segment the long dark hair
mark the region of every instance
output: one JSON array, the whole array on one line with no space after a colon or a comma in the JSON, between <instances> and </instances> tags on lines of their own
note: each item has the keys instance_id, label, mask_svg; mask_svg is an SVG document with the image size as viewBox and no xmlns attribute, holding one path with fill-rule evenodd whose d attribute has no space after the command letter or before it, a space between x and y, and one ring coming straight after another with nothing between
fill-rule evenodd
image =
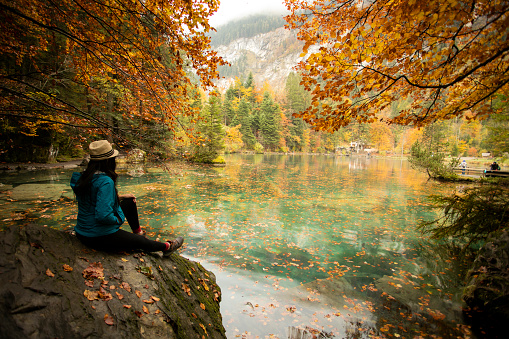
<instances>
[{"instance_id":1,"label":"long dark hair","mask_svg":"<svg viewBox=\"0 0 509 339\"><path fill-rule=\"evenodd\" d=\"M78 193L90 192L91 184L92 179L95 173L99 171L104 173L112 179L115 185L115 191L116 189L116 183L118 175L115 171L116 169L116 162L115 157L97 161L95 160L89 161L87 168L85 169L77 183L75 190ZM118 197L118 192L116 196Z\"/></svg>"}]
</instances>

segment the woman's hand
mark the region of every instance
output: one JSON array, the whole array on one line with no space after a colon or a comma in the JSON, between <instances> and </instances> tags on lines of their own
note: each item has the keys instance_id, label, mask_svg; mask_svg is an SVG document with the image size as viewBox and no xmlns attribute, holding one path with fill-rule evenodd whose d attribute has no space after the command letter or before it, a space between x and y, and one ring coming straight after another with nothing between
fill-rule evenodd
<instances>
[{"instance_id":1,"label":"woman's hand","mask_svg":"<svg viewBox=\"0 0 509 339\"><path fill-rule=\"evenodd\" d=\"M127 194L119 195L119 198L122 199L133 199L134 203L136 203L136 196L135 198L134 194L129 193Z\"/></svg>"}]
</instances>

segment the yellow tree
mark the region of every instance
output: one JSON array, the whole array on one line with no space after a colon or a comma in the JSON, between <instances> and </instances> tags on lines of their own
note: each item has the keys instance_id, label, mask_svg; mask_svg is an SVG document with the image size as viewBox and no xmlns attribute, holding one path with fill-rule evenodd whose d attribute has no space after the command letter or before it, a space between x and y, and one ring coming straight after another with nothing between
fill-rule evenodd
<instances>
[{"instance_id":1,"label":"yellow tree","mask_svg":"<svg viewBox=\"0 0 509 339\"><path fill-rule=\"evenodd\" d=\"M297 115L320 130L333 131L352 122L368 123L381 119L376 114L398 99L410 100L411 104L383 120L390 124L424 126L438 120L454 118L472 110L472 119L482 118L493 112L489 99L498 93L507 93L509 77L509 39L508 35L509 19L509 2L504 0L391 0L387 1L347 0L338 1L320 0L311 1L297 0L284 0L291 13L286 19L289 28L298 30L298 38L305 42L303 53L310 55L297 66L303 77L302 84L313 94L310 108Z\"/></svg>"},{"instance_id":2,"label":"yellow tree","mask_svg":"<svg viewBox=\"0 0 509 339\"><path fill-rule=\"evenodd\" d=\"M369 125L370 129L370 141L378 150L383 151L388 151L392 150L394 142L394 137L392 131L388 125L378 121Z\"/></svg>"},{"instance_id":3,"label":"yellow tree","mask_svg":"<svg viewBox=\"0 0 509 339\"><path fill-rule=\"evenodd\" d=\"M191 81L190 74L194 73L204 87L212 86L212 80L218 76L216 66L226 63L210 49L210 40L205 34L212 29L207 18L218 9L219 0L63 0L56 1L40 0L0 0L0 54L2 62L0 69L0 114L32 122L44 121L56 124L83 127L113 129L111 121L96 113L114 107L123 119L138 119L140 124L150 122L174 131L179 123L179 116L192 114L194 110L187 100L188 93L196 87ZM98 93L98 83L106 84L106 92ZM74 99L62 92L76 91ZM51 68L47 66L47 60L52 60ZM91 105L97 105L94 113Z\"/></svg>"},{"instance_id":4,"label":"yellow tree","mask_svg":"<svg viewBox=\"0 0 509 339\"><path fill-rule=\"evenodd\" d=\"M234 153L240 150L244 146L244 142L242 140L242 135L240 131L241 124L236 126L232 127L228 126L225 126L226 131L225 142L225 149L227 153Z\"/></svg>"}]
</instances>

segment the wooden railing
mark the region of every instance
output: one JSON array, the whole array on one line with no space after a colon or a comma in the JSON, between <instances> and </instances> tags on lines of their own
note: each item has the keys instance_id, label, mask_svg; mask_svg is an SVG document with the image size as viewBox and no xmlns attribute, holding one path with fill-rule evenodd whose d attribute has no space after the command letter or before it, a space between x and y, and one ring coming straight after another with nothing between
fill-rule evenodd
<instances>
[{"instance_id":1,"label":"wooden railing","mask_svg":"<svg viewBox=\"0 0 509 339\"><path fill-rule=\"evenodd\" d=\"M473 176L486 177L509 177L509 172L507 171L493 171L481 168L468 168L455 167L457 168L453 168L453 171L460 174L465 175Z\"/></svg>"}]
</instances>

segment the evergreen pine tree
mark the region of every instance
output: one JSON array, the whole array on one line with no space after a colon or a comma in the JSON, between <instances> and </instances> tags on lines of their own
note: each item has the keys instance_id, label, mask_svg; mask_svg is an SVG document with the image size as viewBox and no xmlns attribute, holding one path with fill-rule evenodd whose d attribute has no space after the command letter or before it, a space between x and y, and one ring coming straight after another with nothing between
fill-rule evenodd
<instances>
[{"instance_id":1,"label":"evergreen pine tree","mask_svg":"<svg viewBox=\"0 0 509 339\"><path fill-rule=\"evenodd\" d=\"M256 143L256 139L253 133L251 124L250 107L249 103L243 98L240 103L237 114L240 120L241 125L242 125L240 130L242 134L242 139L244 143L248 148L252 149Z\"/></svg>"},{"instance_id":2,"label":"evergreen pine tree","mask_svg":"<svg viewBox=\"0 0 509 339\"><path fill-rule=\"evenodd\" d=\"M201 141L195 146L193 160L197 162L212 163L224 149L224 141L225 133L221 121L221 112L220 97L213 95L211 95L208 102L203 110L203 119L198 124L198 130L203 140Z\"/></svg>"},{"instance_id":3,"label":"evergreen pine tree","mask_svg":"<svg viewBox=\"0 0 509 339\"><path fill-rule=\"evenodd\" d=\"M225 98L223 105L222 104L223 121L226 126L235 126L240 123L238 119L235 111L233 107L232 101L234 97L226 95Z\"/></svg>"},{"instance_id":4,"label":"evergreen pine tree","mask_svg":"<svg viewBox=\"0 0 509 339\"><path fill-rule=\"evenodd\" d=\"M268 150L277 150L279 142L279 118L280 114L278 105L274 103L268 92L265 92L260 108L260 130L264 148Z\"/></svg>"},{"instance_id":5,"label":"evergreen pine tree","mask_svg":"<svg viewBox=\"0 0 509 339\"><path fill-rule=\"evenodd\" d=\"M262 122L262 114L263 114L260 109L260 107L255 107L251 112L251 130L252 130L255 137L255 138L259 139L260 135L260 131Z\"/></svg>"},{"instance_id":6,"label":"evergreen pine tree","mask_svg":"<svg viewBox=\"0 0 509 339\"><path fill-rule=\"evenodd\" d=\"M254 91L255 89L254 78L252 72L250 72L246 81L243 87L246 91L247 95L247 99L251 104L255 104L255 95Z\"/></svg>"},{"instance_id":7,"label":"evergreen pine tree","mask_svg":"<svg viewBox=\"0 0 509 339\"><path fill-rule=\"evenodd\" d=\"M254 79L253 74L254 73L250 72L246 81L244 85L244 88L254 88Z\"/></svg>"},{"instance_id":8,"label":"evergreen pine tree","mask_svg":"<svg viewBox=\"0 0 509 339\"><path fill-rule=\"evenodd\" d=\"M287 145L294 150L302 150L304 145L304 136L305 124L302 119L294 117L293 114L304 111L309 105L310 99L309 95L300 84L300 77L296 74L292 72L288 76L285 88L287 99L287 105L288 119L292 122L289 129L290 133L290 140L287 140Z\"/></svg>"}]
</instances>

